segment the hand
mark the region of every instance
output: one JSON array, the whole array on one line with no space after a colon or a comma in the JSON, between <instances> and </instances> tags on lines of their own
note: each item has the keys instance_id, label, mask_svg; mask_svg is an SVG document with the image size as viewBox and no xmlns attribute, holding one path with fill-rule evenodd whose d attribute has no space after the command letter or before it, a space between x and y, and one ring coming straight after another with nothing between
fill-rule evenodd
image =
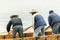
<instances>
[{"instance_id":1,"label":"hand","mask_svg":"<svg viewBox=\"0 0 60 40\"><path fill-rule=\"evenodd\" d=\"M10 32L7 33L10 34Z\"/></svg>"}]
</instances>

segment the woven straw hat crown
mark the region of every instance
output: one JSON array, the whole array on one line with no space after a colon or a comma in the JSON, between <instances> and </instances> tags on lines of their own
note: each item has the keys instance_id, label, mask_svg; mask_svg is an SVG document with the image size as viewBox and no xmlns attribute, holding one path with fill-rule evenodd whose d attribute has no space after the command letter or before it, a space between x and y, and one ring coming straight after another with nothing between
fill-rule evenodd
<instances>
[{"instance_id":1,"label":"woven straw hat crown","mask_svg":"<svg viewBox=\"0 0 60 40\"><path fill-rule=\"evenodd\" d=\"M16 13L12 13L10 16L10 18L17 17L18 17L18 14Z\"/></svg>"},{"instance_id":2,"label":"woven straw hat crown","mask_svg":"<svg viewBox=\"0 0 60 40\"><path fill-rule=\"evenodd\" d=\"M37 12L37 10L35 9L31 9L33 10L29 13Z\"/></svg>"}]
</instances>

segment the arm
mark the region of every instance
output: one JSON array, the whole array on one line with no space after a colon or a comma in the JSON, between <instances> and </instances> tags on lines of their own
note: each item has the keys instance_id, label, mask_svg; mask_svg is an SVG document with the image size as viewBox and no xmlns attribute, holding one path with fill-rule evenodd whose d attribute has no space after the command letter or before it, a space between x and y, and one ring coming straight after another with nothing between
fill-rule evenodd
<instances>
[{"instance_id":1,"label":"arm","mask_svg":"<svg viewBox=\"0 0 60 40\"><path fill-rule=\"evenodd\" d=\"M10 20L9 23L7 25L7 32L10 32L10 28L12 23L11 22Z\"/></svg>"},{"instance_id":2,"label":"arm","mask_svg":"<svg viewBox=\"0 0 60 40\"><path fill-rule=\"evenodd\" d=\"M48 20L50 26L51 26L52 20L52 19L49 15Z\"/></svg>"},{"instance_id":3,"label":"arm","mask_svg":"<svg viewBox=\"0 0 60 40\"><path fill-rule=\"evenodd\" d=\"M23 26L22 21L20 18L21 22L22 27Z\"/></svg>"}]
</instances>

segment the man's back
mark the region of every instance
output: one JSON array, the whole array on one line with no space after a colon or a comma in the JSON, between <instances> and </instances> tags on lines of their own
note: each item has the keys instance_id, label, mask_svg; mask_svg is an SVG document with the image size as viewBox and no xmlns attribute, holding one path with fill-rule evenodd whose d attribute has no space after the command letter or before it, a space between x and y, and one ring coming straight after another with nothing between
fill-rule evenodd
<instances>
[{"instance_id":1,"label":"man's back","mask_svg":"<svg viewBox=\"0 0 60 40\"><path fill-rule=\"evenodd\" d=\"M40 26L46 25L46 23L42 16L38 14L38 16L37 14L34 18L34 25L35 27Z\"/></svg>"},{"instance_id":2,"label":"man's back","mask_svg":"<svg viewBox=\"0 0 60 40\"><path fill-rule=\"evenodd\" d=\"M12 36L14 38L16 38L16 33L18 32L19 33L19 37L21 37L22 39L23 35L23 31L22 22L20 18L18 18L18 15L12 15L10 18L12 19L8 22L7 27L7 31L9 34L11 25L13 26L12 29L13 29Z\"/></svg>"},{"instance_id":3,"label":"man's back","mask_svg":"<svg viewBox=\"0 0 60 40\"><path fill-rule=\"evenodd\" d=\"M54 13L51 13L48 18L49 18L50 21L51 19L51 23L49 24L53 24L57 22L60 22L60 16Z\"/></svg>"},{"instance_id":4,"label":"man's back","mask_svg":"<svg viewBox=\"0 0 60 40\"><path fill-rule=\"evenodd\" d=\"M11 21L13 25L14 27L14 25L18 25L18 24L22 25L22 22L20 18L15 17L11 19Z\"/></svg>"},{"instance_id":5,"label":"man's back","mask_svg":"<svg viewBox=\"0 0 60 40\"><path fill-rule=\"evenodd\" d=\"M12 18L8 23L7 26L7 30L9 33L11 25L13 25L13 27L17 25L22 25L22 22L20 18L16 17Z\"/></svg>"}]
</instances>

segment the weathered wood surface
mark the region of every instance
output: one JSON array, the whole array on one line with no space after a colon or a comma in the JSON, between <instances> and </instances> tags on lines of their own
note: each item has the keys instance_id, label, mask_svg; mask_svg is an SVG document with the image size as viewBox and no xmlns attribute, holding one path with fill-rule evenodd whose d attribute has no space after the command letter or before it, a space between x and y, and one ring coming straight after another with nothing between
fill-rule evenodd
<instances>
[{"instance_id":1,"label":"weathered wood surface","mask_svg":"<svg viewBox=\"0 0 60 40\"><path fill-rule=\"evenodd\" d=\"M31 36L34 34L30 33L25 34L27 33L23 34L26 36L22 39L24 40L35 40L37 38L39 40L60 40L60 34L50 35L48 35L36 37ZM9 35L0 35L0 40L14 40L13 39L11 34L7 34ZM20 40L21 38L18 37L18 33L16 36L16 39L14 39L15 40Z\"/></svg>"}]
</instances>

